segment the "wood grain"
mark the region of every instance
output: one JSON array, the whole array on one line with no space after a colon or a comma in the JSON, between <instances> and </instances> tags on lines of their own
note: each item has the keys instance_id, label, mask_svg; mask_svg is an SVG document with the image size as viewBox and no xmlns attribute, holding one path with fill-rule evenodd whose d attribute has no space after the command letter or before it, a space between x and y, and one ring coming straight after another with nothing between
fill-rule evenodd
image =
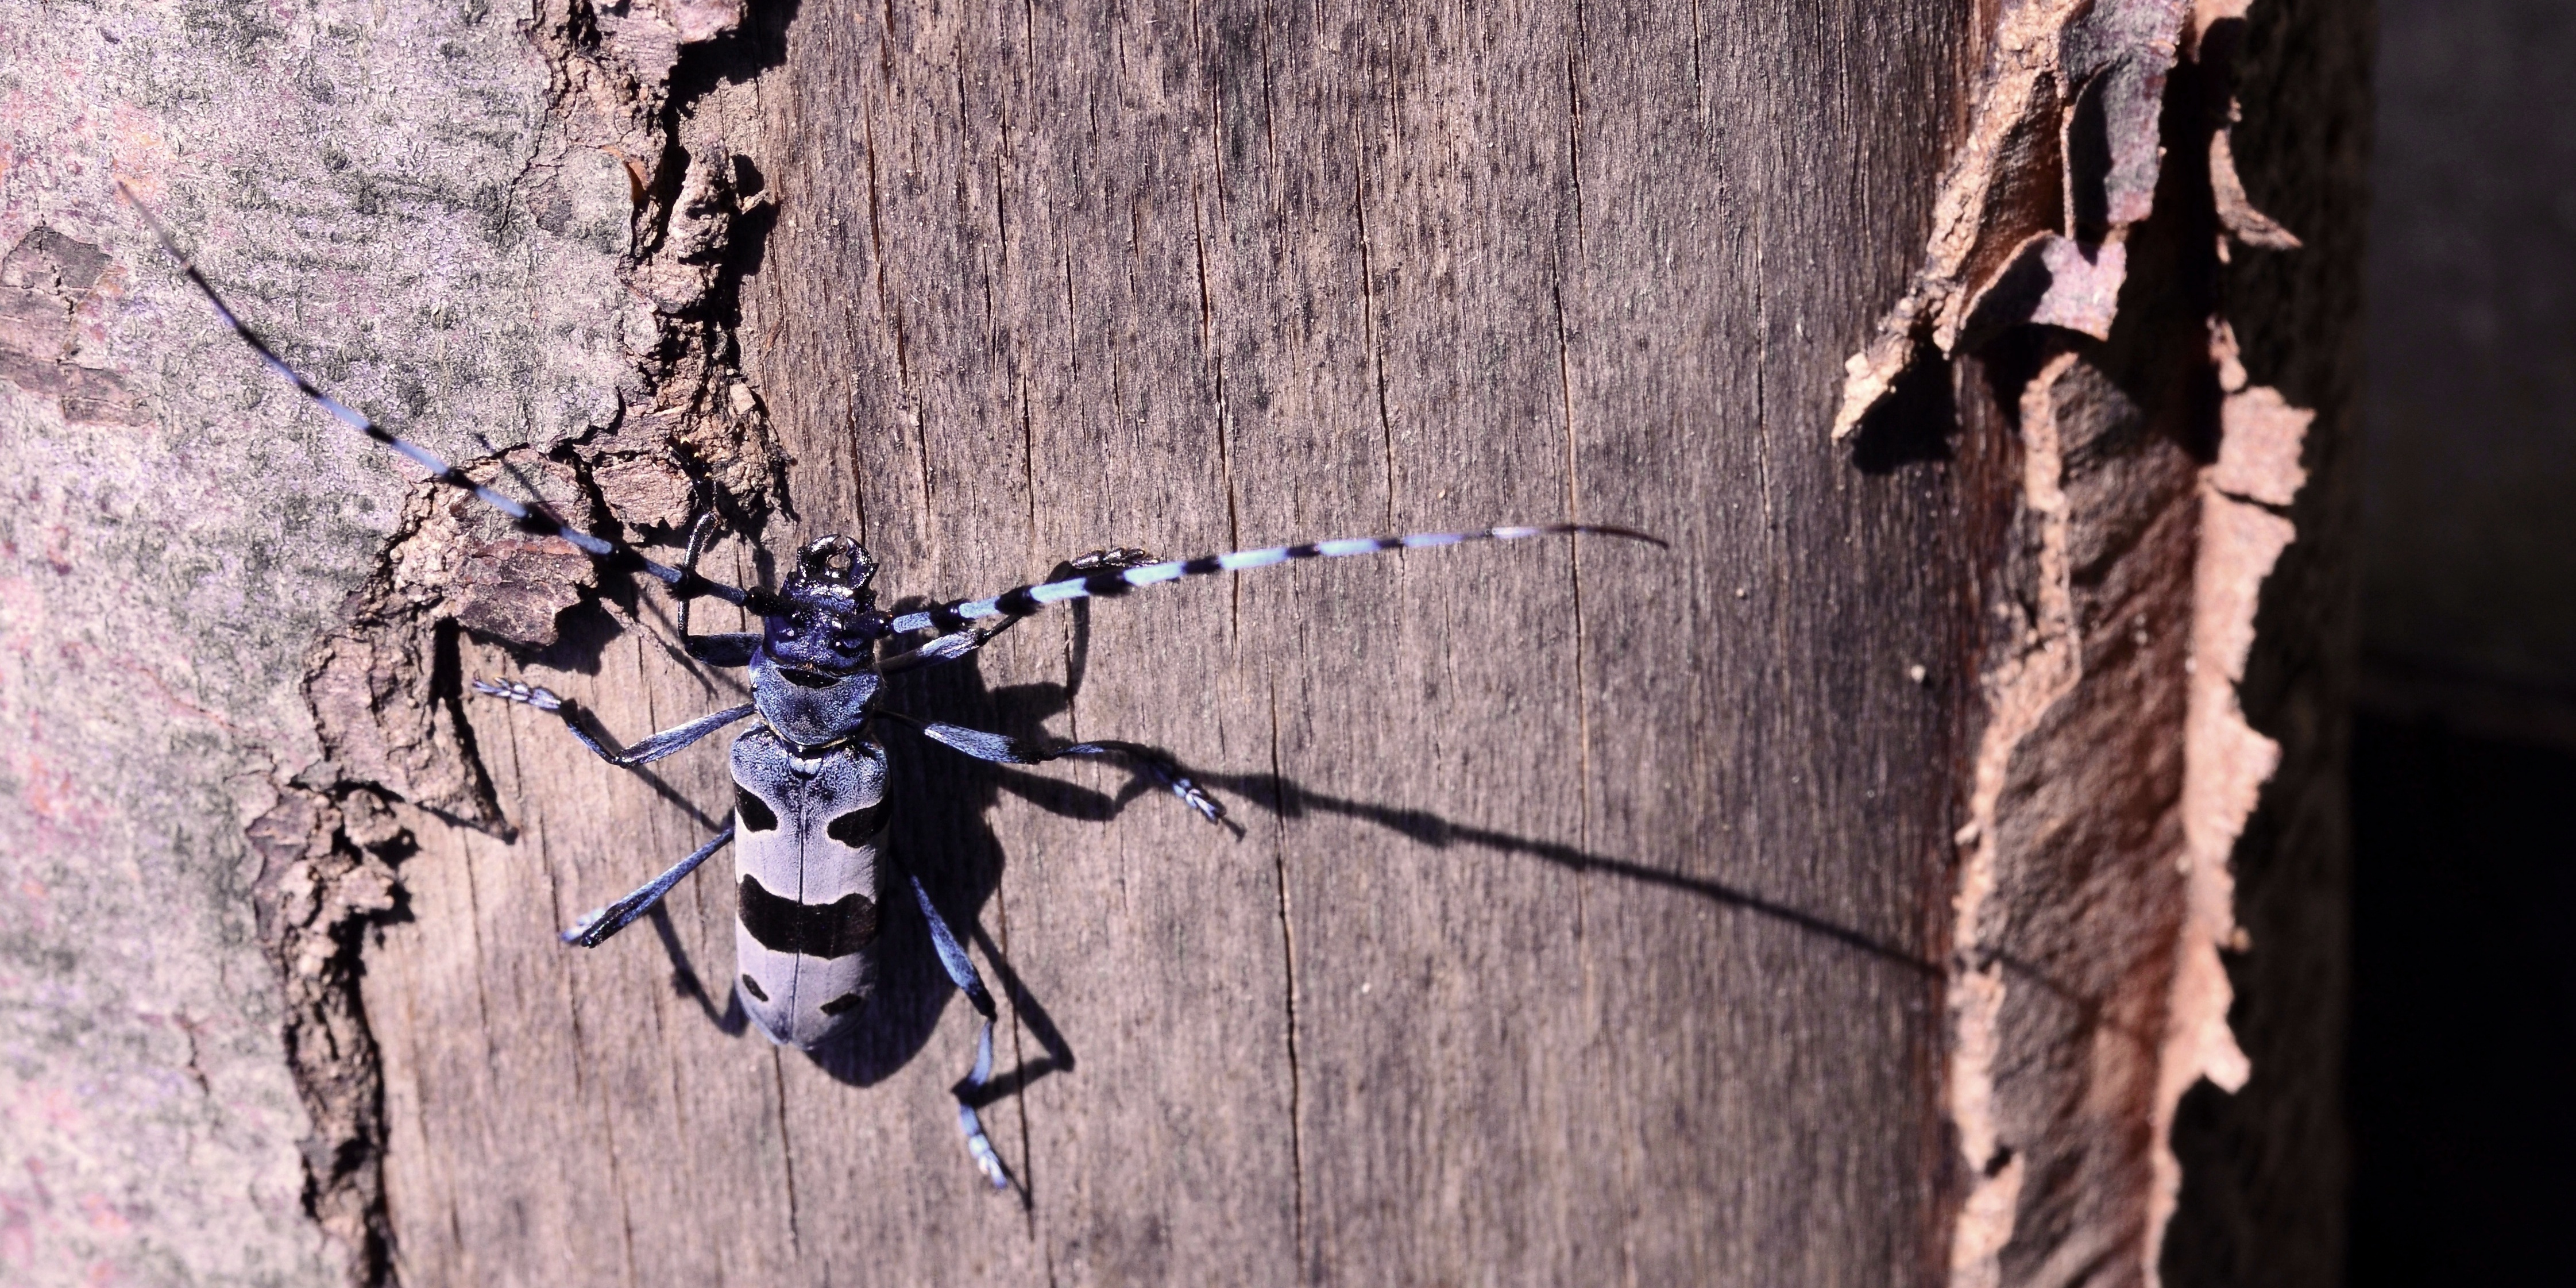
<instances>
[{"instance_id":1,"label":"wood grain","mask_svg":"<svg viewBox=\"0 0 2576 1288\"><path fill-rule=\"evenodd\" d=\"M1948 6L1752 5L1702 11L1589 5L1446 9L926 6L753 15L758 137L741 144L778 207L742 305L746 366L790 453L793 514L756 535L770 552L831 530L865 540L895 596L991 592L1088 548L1137 543L1174 556L1276 540L1568 516L1647 527L1673 549L1596 542L1432 552L1200 582L1030 622L965 672L916 683L906 708L1009 732L1131 738L1170 748L1219 790L1244 832L1220 833L1105 767L1006 773L901 745L897 846L1007 984L1003 1096L985 1114L1029 1202L979 1194L945 1101L973 1031L907 918L888 933L889 983L854 1050L816 1061L724 1026L731 892L703 879L601 952L562 951L552 931L694 846L725 799L718 756L693 752L634 782L516 709L472 712L515 843L422 824L409 912L366 956L394 1129L388 1176L405 1278L422 1282L1917 1283L1941 1265L1938 934L1976 610L1953 470L1937 459L1867 471L1826 440L1840 368L1920 246L1968 36ZM606 616L524 671L591 705L628 737L739 698ZM469 641L466 669L517 670Z\"/></svg>"}]
</instances>

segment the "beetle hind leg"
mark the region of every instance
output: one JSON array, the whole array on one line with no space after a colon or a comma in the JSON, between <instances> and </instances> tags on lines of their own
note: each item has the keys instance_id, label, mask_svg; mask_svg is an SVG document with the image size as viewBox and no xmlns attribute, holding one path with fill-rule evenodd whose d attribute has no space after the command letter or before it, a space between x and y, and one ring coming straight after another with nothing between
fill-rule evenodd
<instances>
[{"instance_id":1,"label":"beetle hind leg","mask_svg":"<svg viewBox=\"0 0 2576 1288\"><path fill-rule=\"evenodd\" d=\"M698 850L629 895L589 914L559 936L564 942L585 947L596 947L646 913L667 894L669 890L735 837L735 823L728 821L716 835Z\"/></svg>"},{"instance_id":2,"label":"beetle hind leg","mask_svg":"<svg viewBox=\"0 0 2576 1288\"><path fill-rule=\"evenodd\" d=\"M935 951L948 977L968 998L982 1018L974 1062L966 1078L955 1088L960 1126L977 1167L996 1190L1009 1188L1011 1179L982 1126L970 1096L989 1082L993 1060L993 1028L997 1010L973 963L915 876L908 878L929 928Z\"/></svg>"}]
</instances>

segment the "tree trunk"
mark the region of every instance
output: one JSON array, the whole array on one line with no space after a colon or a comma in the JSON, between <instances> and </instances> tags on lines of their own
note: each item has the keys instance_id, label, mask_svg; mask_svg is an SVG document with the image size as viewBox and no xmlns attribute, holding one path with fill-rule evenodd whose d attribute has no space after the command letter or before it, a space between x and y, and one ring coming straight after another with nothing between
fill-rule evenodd
<instances>
[{"instance_id":1,"label":"tree trunk","mask_svg":"<svg viewBox=\"0 0 2576 1288\"><path fill-rule=\"evenodd\" d=\"M681 0L619 11L121 10L103 22L17 13L11 66L94 64L12 124L8 614L14 977L6 1137L31 1164L0 1250L38 1271L298 1282L2145 1283L2336 1282L2344 431L2366 21L2321 7L2129 0L1484 10L771 8ZM991 594L1099 546L1179 555L1329 536L1569 519L1643 527L1669 549L1588 537L1304 564L1048 611L964 665L890 682L895 709L1024 736L1130 739L1170 750L1230 811L1220 831L1110 764L999 770L896 732L893 853L969 939L1004 1013L984 1120L1021 1190L983 1194L951 1110L977 1025L897 894L857 1040L813 1057L765 1043L732 999L735 890L723 858L601 949L567 949L555 932L701 844L733 799L716 743L633 773L599 764L541 712L468 697L478 675L551 686L627 740L742 700L743 681L678 655L669 598L496 521L302 405L217 327L110 192L126 176L296 364L499 485L671 552L702 480L729 523L709 572L773 585L796 544L837 531L867 544L890 599Z\"/></svg>"}]
</instances>

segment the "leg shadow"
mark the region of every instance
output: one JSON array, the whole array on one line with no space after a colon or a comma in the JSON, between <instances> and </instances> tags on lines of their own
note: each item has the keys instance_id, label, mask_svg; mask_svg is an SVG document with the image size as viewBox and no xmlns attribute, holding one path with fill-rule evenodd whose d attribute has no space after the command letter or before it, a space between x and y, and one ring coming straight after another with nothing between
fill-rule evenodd
<instances>
[{"instance_id":1,"label":"leg shadow","mask_svg":"<svg viewBox=\"0 0 2576 1288\"><path fill-rule=\"evenodd\" d=\"M1193 774L1197 781L1287 820L1320 812L1359 819L1398 833L1428 848L1444 850L1462 846L1529 858L1580 873L1596 874L1673 890L1790 925L1806 933L1918 973L1940 975L1941 966L1906 949L1794 907L1721 882L1657 868L1564 845L1453 822L1427 811L1390 808L1313 791L1276 774L1215 775Z\"/></svg>"}]
</instances>

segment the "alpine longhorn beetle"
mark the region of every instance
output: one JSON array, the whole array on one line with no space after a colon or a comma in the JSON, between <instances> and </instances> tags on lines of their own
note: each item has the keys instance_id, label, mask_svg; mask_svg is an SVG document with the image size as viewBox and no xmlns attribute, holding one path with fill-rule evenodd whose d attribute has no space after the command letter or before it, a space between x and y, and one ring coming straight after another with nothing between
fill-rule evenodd
<instances>
[{"instance_id":1,"label":"alpine longhorn beetle","mask_svg":"<svg viewBox=\"0 0 2576 1288\"><path fill-rule=\"evenodd\" d=\"M677 567L654 560L629 543L572 528L544 509L476 483L433 451L390 432L338 401L283 361L260 334L239 319L158 218L121 181L118 188L223 322L275 373L329 414L502 513L525 533L567 541L613 572L643 572L666 583L685 654L709 666L749 669L753 699L616 749L598 740L573 702L525 682L475 680L477 691L557 715L584 746L612 765L631 767L659 760L748 717L759 723L731 744L734 817L705 845L625 897L588 914L560 937L593 948L635 921L728 842L737 842L737 998L765 1035L778 1044L815 1050L849 1029L876 982L875 944L885 877L881 842L889 812L887 752L876 736L877 722L900 724L971 758L1027 766L1067 757L1120 757L1211 822L1222 822L1223 808L1159 752L1134 743L1100 740L1049 746L895 712L876 705L886 679L970 656L1013 624L1049 604L1110 595L1186 577L1252 569L1301 560L1580 533L1666 544L1640 531L1606 525L1562 523L1308 542L1166 561L1133 549L1110 549L1068 560L1046 582L894 616L878 609L870 585L878 566L859 542L837 534L806 543L778 591L730 586L696 572L716 515L702 509ZM956 1090L960 1126L975 1164L997 1190L1011 1178L979 1123L972 1096L990 1079L995 1006L973 963L915 875L904 875L943 969L982 1017L972 1069ZM689 605L699 597L723 600L762 620L757 633L690 634ZM925 632L928 641L879 656L879 643Z\"/></svg>"}]
</instances>

